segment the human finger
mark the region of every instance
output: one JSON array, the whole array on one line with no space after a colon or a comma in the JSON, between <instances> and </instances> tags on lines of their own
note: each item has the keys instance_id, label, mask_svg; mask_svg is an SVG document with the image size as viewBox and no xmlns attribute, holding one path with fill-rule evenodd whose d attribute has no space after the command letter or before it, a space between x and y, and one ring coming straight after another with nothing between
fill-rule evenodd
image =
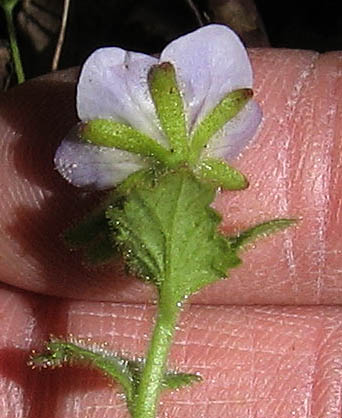
<instances>
[{"instance_id":1,"label":"human finger","mask_svg":"<svg viewBox=\"0 0 342 418\"><path fill-rule=\"evenodd\" d=\"M235 164L246 174L250 181L249 189L240 193L226 192L217 197L216 207L223 215L222 230L232 234L255 223L276 217L296 217L302 219L297 227L261 241L242 256L245 264L231 272L231 279L215 284L193 299L199 303L259 303L288 304L341 303L341 242L339 238L341 197L340 176L341 141L337 133L339 129L339 77L340 53L319 55L313 52L281 50L258 50L252 52L256 81L256 97L262 104L264 119L254 143ZM150 288L126 277L121 263L117 263L108 268L91 268L80 261L79 255L67 251L60 236L94 199L94 195L89 195L66 184L53 169L52 160L57 143L74 123L74 74L66 73L38 79L10 92L2 98L0 124L4 163L2 167L2 211L0 217L2 257L0 267L2 281L24 288L44 293L105 300L141 302L153 298Z\"/></svg>"}]
</instances>

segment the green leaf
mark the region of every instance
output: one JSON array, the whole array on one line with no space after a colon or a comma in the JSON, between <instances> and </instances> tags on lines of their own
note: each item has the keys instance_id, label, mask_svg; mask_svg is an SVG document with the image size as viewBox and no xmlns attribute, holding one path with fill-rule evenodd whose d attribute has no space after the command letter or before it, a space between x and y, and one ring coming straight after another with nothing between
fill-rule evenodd
<instances>
[{"instance_id":1,"label":"green leaf","mask_svg":"<svg viewBox=\"0 0 342 418\"><path fill-rule=\"evenodd\" d=\"M212 183L216 187L222 187L227 190L239 190L244 189L248 187L248 182L245 176L236 169L230 166L226 163L222 161L216 159L210 158L206 158L208 159L203 159L195 170L195 174L201 178Z\"/></svg>"},{"instance_id":2,"label":"green leaf","mask_svg":"<svg viewBox=\"0 0 342 418\"><path fill-rule=\"evenodd\" d=\"M145 363L145 358L140 358L133 360L119 354L108 351L104 345L99 345L88 340L72 338L69 340L51 336L41 353L32 352L28 364L31 368L49 369L53 369L67 365L67 366L87 368L96 370L112 381L120 384L125 394L129 408L133 407L134 398L138 387ZM202 381L202 377L197 374L193 374L171 371L167 371L162 382L162 389L179 389Z\"/></svg>"},{"instance_id":3,"label":"green leaf","mask_svg":"<svg viewBox=\"0 0 342 418\"><path fill-rule=\"evenodd\" d=\"M171 370L167 370L164 375L162 383L162 389L166 390L169 389L173 390L182 388L183 387L190 386L195 383L202 382L203 378L198 374L178 372ZM135 385L137 387L140 381L142 372L146 362L144 358L140 358L137 360L128 360L128 366L132 374Z\"/></svg>"},{"instance_id":4,"label":"green leaf","mask_svg":"<svg viewBox=\"0 0 342 418\"><path fill-rule=\"evenodd\" d=\"M102 203L77 223L66 231L64 236L67 246L73 249L81 249L88 261L92 264L101 264L109 262L117 255L117 251L111 239L110 231L107 218L106 220L106 208L110 205L118 204L121 196L111 191Z\"/></svg>"},{"instance_id":5,"label":"green leaf","mask_svg":"<svg viewBox=\"0 0 342 418\"><path fill-rule=\"evenodd\" d=\"M173 390L182 388L183 387L190 386L195 383L201 382L203 379L200 375L196 374L192 374L172 372L168 371L165 375L162 385L164 389L173 389Z\"/></svg>"},{"instance_id":6,"label":"green leaf","mask_svg":"<svg viewBox=\"0 0 342 418\"><path fill-rule=\"evenodd\" d=\"M74 226L68 229L64 235L67 245L72 248L76 248L81 247L87 244L97 238L98 236L103 234L108 228L108 222L105 215L105 208L100 207L102 208L98 208L92 212Z\"/></svg>"},{"instance_id":7,"label":"green leaf","mask_svg":"<svg viewBox=\"0 0 342 418\"><path fill-rule=\"evenodd\" d=\"M114 260L118 255L117 251L109 235L108 226L107 230L95 240L83 247L83 252L86 259L90 264L97 265L106 264Z\"/></svg>"},{"instance_id":8,"label":"green leaf","mask_svg":"<svg viewBox=\"0 0 342 418\"><path fill-rule=\"evenodd\" d=\"M183 100L177 84L175 70L172 64L168 62L163 63L152 67L149 73L148 78L150 92L156 108L157 114L164 132L168 138L175 157L181 161L185 161L188 154L188 138Z\"/></svg>"},{"instance_id":9,"label":"green leaf","mask_svg":"<svg viewBox=\"0 0 342 418\"><path fill-rule=\"evenodd\" d=\"M117 250L111 238L110 230L106 216L106 211L108 207L120 206L122 201L132 188L145 186L150 187L154 184L157 173L162 173L161 167L156 167L137 171L129 176L113 191L109 192L103 202L86 216L65 232L64 236L67 246L73 249L81 249L87 260L92 264L101 264L111 262L117 255Z\"/></svg>"},{"instance_id":10,"label":"green leaf","mask_svg":"<svg viewBox=\"0 0 342 418\"><path fill-rule=\"evenodd\" d=\"M227 122L238 114L252 96L254 92L250 89L240 89L232 92L222 99L220 103L213 109L197 127L191 138L190 153L190 160L193 165L198 161L203 148L207 145L209 141Z\"/></svg>"},{"instance_id":11,"label":"green leaf","mask_svg":"<svg viewBox=\"0 0 342 418\"><path fill-rule=\"evenodd\" d=\"M160 177L155 187L133 189L126 199L122 208L111 208L106 212L113 231L113 238L117 242L129 268L142 279L149 281L156 285L159 290L166 285L170 300L180 301L201 288L225 276L228 269L238 265L240 261L230 247L230 243L216 231L221 217L209 206L215 198L215 189L208 184L204 184L196 179L193 174L184 169L177 172L170 172Z\"/></svg>"},{"instance_id":12,"label":"green leaf","mask_svg":"<svg viewBox=\"0 0 342 418\"><path fill-rule=\"evenodd\" d=\"M271 234L281 230L283 230L295 224L298 221L294 219L276 219L274 220L268 221L257 225L244 231L240 233L235 237L228 238L232 249L239 250L243 249L248 245L260 238L268 236Z\"/></svg>"},{"instance_id":13,"label":"green leaf","mask_svg":"<svg viewBox=\"0 0 342 418\"><path fill-rule=\"evenodd\" d=\"M97 145L116 148L138 154L142 156L153 158L162 162L167 165L173 157L171 153L167 149L162 146L155 140L137 131L133 128L131 126L105 119L96 119L88 122L84 125L81 128L80 134L82 139Z\"/></svg>"},{"instance_id":14,"label":"green leaf","mask_svg":"<svg viewBox=\"0 0 342 418\"><path fill-rule=\"evenodd\" d=\"M33 353L28 363L32 368L54 368L66 365L76 366L95 369L99 371L107 377L121 384L127 400L128 406L132 406L134 398L135 390L133 375L131 371L129 361L124 357L118 354L112 353L106 350L103 346L97 345L81 339L73 339L70 341L52 337L46 344L43 352L39 354Z\"/></svg>"},{"instance_id":15,"label":"green leaf","mask_svg":"<svg viewBox=\"0 0 342 418\"><path fill-rule=\"evenodd\" d=\"M165 172L165 167L157 165L156 166L152 166L146 169L143 169L133 173L126 178L123 182L119 184L115 191L116 194L123 197L128 195L132 189L136 188L145 187L152 187L155 183L157 177Z\"/></svg>"},{"instance_id":16,"label":"green leaf","mask_svg":"<svg viewBox=\"0 0 342 418\"><path fill-rule=\"evenodd\" d=\"M100 264L107 263L117 256L117 251L112 241L111 240L109 226L105 214L105 210L102 208L93 212L77 224L67 230L64 236L67 245L71 248L80 248L88 262L92 264Z\"/></svg>"}]
</instances>

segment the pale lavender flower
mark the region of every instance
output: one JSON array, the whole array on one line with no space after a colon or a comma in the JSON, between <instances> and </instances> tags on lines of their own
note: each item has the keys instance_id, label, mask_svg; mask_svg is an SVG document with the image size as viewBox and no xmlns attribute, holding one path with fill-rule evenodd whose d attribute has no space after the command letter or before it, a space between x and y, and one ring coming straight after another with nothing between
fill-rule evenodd
<instances>
[{"instance_id":1,"label":"pale lavender flower","mask_svg":"<svg viewBox=\"0 0 342 418\"><path fill-rule=\"evenodd\" d=\"M229 93L237 89L252 88L252 68L245 48L235 33L226 26L214 24L206 26L173 41L163 51L159 59L140 53L127 51L114 47L99 49L88 58L83 67L77 88L77 110L79 118L84 122L95 119L108 119L129 125L152 138L165 148L169 148L168 141L161 128L149 90L147 75L153 65L164 62L170 62L175 68L178 85L183 97L188 131L190 134L209 112ZM121 182L130 174L148 166L150 162L136 154L118 149L93 145L80 141L75 127L62 142L56 153L55 160L56 167L66 180L77 186L85 186L100 189L110 188ZM245 107L212 138L203 152L207 156L230 161L238 156L252 138L261 119L261 110L254 100L250 100Z\"/></svg>"}]
</instances>

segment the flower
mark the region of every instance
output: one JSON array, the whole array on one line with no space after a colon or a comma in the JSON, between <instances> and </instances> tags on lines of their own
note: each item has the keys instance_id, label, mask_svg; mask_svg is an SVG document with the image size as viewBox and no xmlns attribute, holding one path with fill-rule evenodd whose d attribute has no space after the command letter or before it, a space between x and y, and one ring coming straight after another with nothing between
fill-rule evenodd
<instances>
[{"instance_id":1,"label":"flower","mask_svg":"<svg viewBox=\"0 0 342 418\"><path fill-rule=\"evenodd\" d=\"M118 127L124 138L136 135L137 141L141 140L154 141L156 149L169 153L173 151L167 129L168 122L162 119L172 118L171 112L162 109L163 104L158 105L158 92L153 97L153 83L157 85L158 81L151 80L152 69L157 68L157 76L161 76L161 86L172 82L172 71L175 71L175 89L179 88L179 94L183 102L180 114L184 112L185 139L189 141L204 127L204 131L209 127L210 137L200 140L199 160L206 161L205 168L211 171L216 161L230 161L237 157L253 136L261 119L261 110L254 100L247 101L252 84L252 69L245 48L235 33L226 26L213 24L206 26L173 41L163 50L159 59L140 53L127 51L114 47L98 49L88 58L83 67L77 88L77 110L82 126L73 128L62 142L55 155L55 166L65 179L77 186L85 186L97 189L108 189L123 181L129 175L150 165L153 152L144 154L126 146L120 148L93 144L82 140L82 127L91 121L98 120L112 121ZM217 106L235 91L243 91L243 105L229 121L224 115L224 123L218 124L211 115ZM194 166L199 167L198 161L194 158ZM223 108L216 113L223 112Z\"/></svg>"}]
</instances>

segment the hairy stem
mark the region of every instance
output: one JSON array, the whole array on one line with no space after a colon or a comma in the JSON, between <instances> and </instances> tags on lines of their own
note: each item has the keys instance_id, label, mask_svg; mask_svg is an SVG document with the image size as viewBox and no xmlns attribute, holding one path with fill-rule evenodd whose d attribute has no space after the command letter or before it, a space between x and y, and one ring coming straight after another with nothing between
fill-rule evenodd
<instances>
[{"instance_id":1,"label":"hairy stem","mask_svg":"<svg viewBox=\"0 0 342 418\"><path fill-rule=\"evenodd\" d=\"M155 418L156 416L159 398L166 366L167 359L172 341L180 309L177 303L170 303L170 299L169 295L163 296L166 292L161 292L160 297L158 314L144 369L141 376L132 415L135 418Z\"/></svg>"},{"instance_id":2,"label":"hairy stem","mask_svg":"<svg viewBox=\"0 0 342 418\"><path fill-rule=\"evenodd\" d=\"M15 3L3 6L6 18L12 55L12 58L14 63L15 71L17 76L18 84L25 82L25 78L22 65L18 46L17 41L15 28L13 20L13 10Z\"/></svg>"}]
</instances>

